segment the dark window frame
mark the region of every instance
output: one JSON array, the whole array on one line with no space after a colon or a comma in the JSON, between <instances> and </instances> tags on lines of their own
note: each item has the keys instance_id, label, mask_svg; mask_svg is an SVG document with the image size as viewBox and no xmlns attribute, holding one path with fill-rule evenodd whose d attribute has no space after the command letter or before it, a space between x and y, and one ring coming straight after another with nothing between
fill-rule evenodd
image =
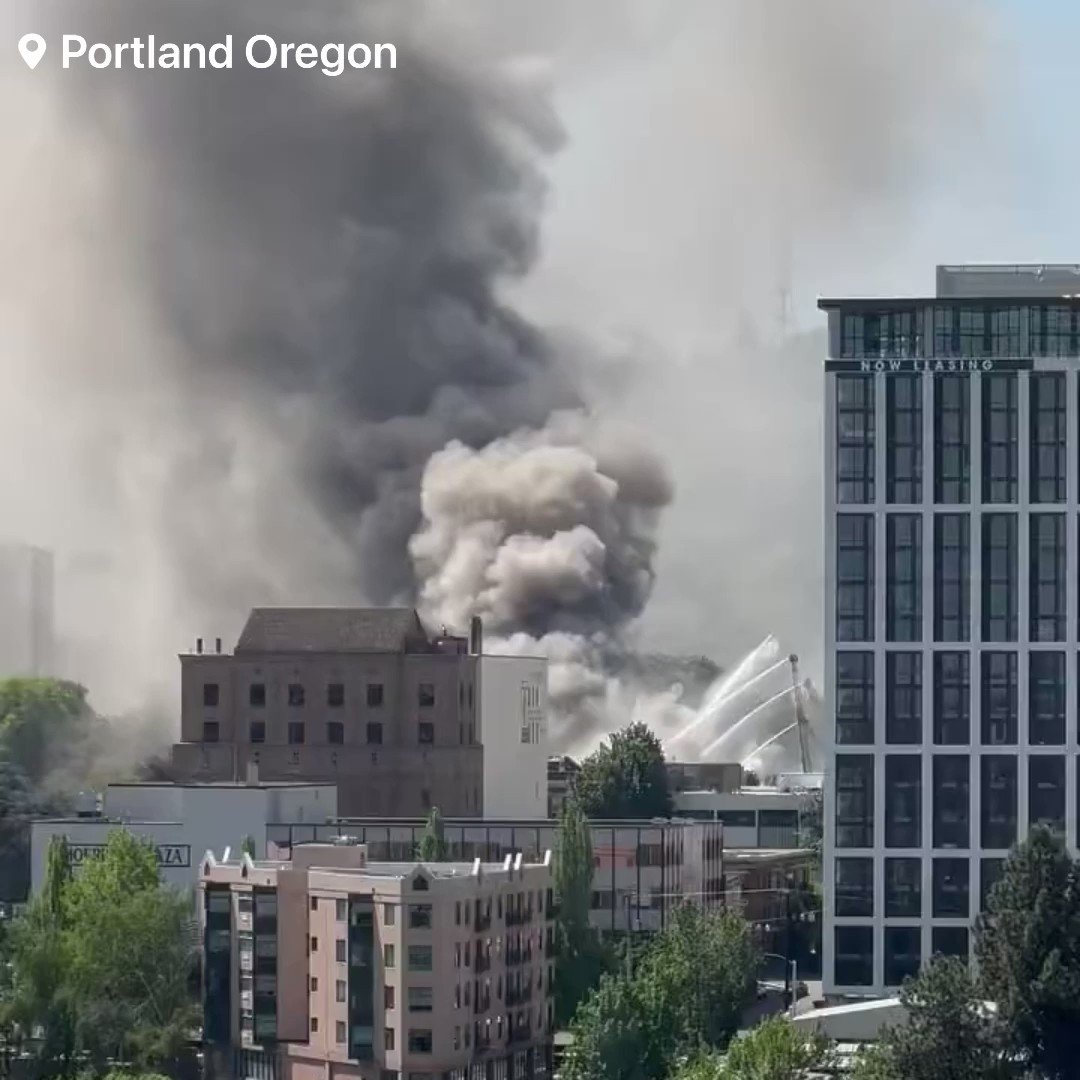
<instances>
[{"instance_id":1,"label":"dark window frame","mask_svg":"<svg viewBox=\"0 0 1080 1080\"><path fill-rule=\"evenodd\" d=\"M922 696L923 676L923 656L921 652L897 650L886 652L886 676L885 699L886 706L885 739L887 745L916 745L922 742L923 708Z\"/></svg>"},{"instance_id":2,"label":"dark window frame","mask_svg":"<svg viewBox=\"0 0 1080 1080\"><path fill-rule=\"evenodd\" d=\"M836 475L835 480L836 502L841 505L869 505L875 502L876 394L875 376L868 374L836 375Z\"/></svg>"},{"instance_id":3,"label":"dark window frame","mask_svg":"<svg viewBox=\"0 0 1080 1080\"><path fill-rule=\"evenodd\" d=\"M934 380L934 503L963 505L970 503L971 441L971 379L965 373L949 373L936 376Z\"/></svg>"},{"instance_id":4,"label":"dark window frame","mask_svg":"<svg viewBox=\"0 0 1080 1080\"><path fill-rule=\"evenodd\" d=\"M345 706L345 687L344 683L335 682L327 684L327 707L332 708L340 708Z\"/></svg>"},{"instance_id":5,"label":"dark window frame","mask_svg":"<svg viewBox=\"0 0 1080 1080\"><path fill-rule=\"evenodd\" d=\"M1039 754L1028 757L1028 809L1029 829L1041 823L1064 835L1066 830L1067 801L1066 780L1066 760L1064 754L1045 755Z\"/></svg>"},{"instance_id":6,"label":"dark window frame","mask_svg":"<svg viewBox=\"0 0 1080 1080\"><path fill-rule=\"evenodd\" d=\"M1019 551L1019 528L1018 515L1012 512L996 513L983 514L981 530L982 641L996 643L1018 641Z\"/></svg>"},{"instance_id":7,"label":"dark window frame","mask_svg":"<svg viewBox=\"0 0 1080 1080\"><path fill-rule=\"evenodd\" d=\"M1029 502L1034 505L1059 504L1066 501L1067 489L1067 427L1066 380L1064 371L1032 372L1029 377Z\"/></svg>"},{"instance_id":8,"label":"dark window frame","mask_svg":"<svg viewBox=\"0 0 1080 1080\"><path fill-rule=\"evenodd\" d=\"M923 516L917 513L887 514L886 523L886 641L892 643L914 643L922 640L922 601L923 581L922 548Z\"/></svg>"},{"instance_id":9,"label":"dark window frame","mask_svg":"<svg viewBox=\"0 0 1080 1080\"><path fill-rule=\"evenodd\" d=\"M982 755L980 767L980 848L984 850L1008 850L1016 842L1018 834L1019 790L1018 756L1010 755Z\"/></svg>"},{"instance_id":10,"label":"dark window frame","mask_svg":"<svg viewBox=\"0 0 1080 1080\"><path fill-rule=\"evenodd\" d=\"M923 395L924 379L921 374L905 374L889 376L885 381L886 391L886 501L890 504L917 504L922 502L923 464Z\"/></svg>"},{"instance_id":11,"label":"dark window frame","mask_svg":"<svg viewBox=\"0 0 1080 1080\"><path fill-rule=\"evenodd\" d=\"M924 319L923 309L919 307L900 307L874 311L844 312L841 321L841 356L847 358L887 359L892 358L915 358L923 355Z\"/></svg>"},{"instance_id":12,"label":"dark window frame","mask_svg":"<svg viewBox=\"0 0 1080 1080\"><path fill-rule=\"evenodd\" d=\"M982 501L987 504L1014 504L1018 501L1019 485L1019 413L1018 396L1019 382L1015 372L992 372L982 374Z\"/></svg>"},{"instance_id":13,"label":"dark window frame","mask_svg":"<svg viewBox=\"0 0 1080 1080\"><path fill-rule=\"evenodd\" d=\"M874 979L874 929L871 925L856 924L834 926L834 980L837 986L872 986Z\"/></svg>"},{"instance_id":14,"label":"dark window frame","mask_svg":"<svg viewBox=\"0 0 1080 1080\"><path fill-rule=\"evenodd\" d=\"M970 861L967 856L953 857L933 857L932 864L931 908L933 918L946 918L965 919L969 918L971 896L970 889Z\"/></svg>"},{"instance_id":15,"label":"dark window frame","mask_svg":"<svg viewBox=\"0 0 1080 1080\"><path fill-rule=\"evenodd\" d=\"M934 551L933 582L933 641L943 643L964 643L970 640L971 607L970 602L970 515L963 513L939 513L934 515L933 531Z\"/></svg>"},{"instance_id":16,"label":"dark window frame","mask_svg":"<svg viewBox=\"0 0 1080 1080\"><path fill-rule=\"evenodd\" d=\"M971 698L970 653L963 651L940 650L934 652L932 693L933 709L933 745L938 746L958 746L969 745L971 741Z\"/></svg>"},{"instance_id":17,"label":"dark window frame","mask_svg":"<svg viewBox=\"0 0 1080 1080\"><path fill-rule=\"evenodd\" d=\"M306 736L305 721L291 721L288 723L287 736L289 745L304 745Z\"/></svg>"},{"instance_id":18,"label":"dark window frame","mask_svg":"<svg viewBox=\"0 0 1080 1080\"><path fill-rule=\"evenodd\" d=\"M872 918L874 914L874 861L872 857L863 856L849 857L838 856L834 861L834 874L835 894L834 901L836 917L861 917Z\"/></svg>"},{"instance_id":19,"label":"dark window frame","mask_svg":"<svg viewBox=\"0 0 1080 1080\"><path fill-rule=\"evenodd\" d=\"M885 926L883 933L883 978L885 986L900 986L906 980L918 975L921 965L921 929L916 926Z\"/></svg>"},{"instance_id":20,"label":"dark window frame","mask_svg":"<svg viewBox=\"0 0 1080 1080\"><path fill-rule=\"evenodd\" d=\"M1034 650L1029 653L1028 692L1028 746L1063 746L1066 741L1066 653L1058 650Z\"/></svg>"},{"instance_id":21,"label":"dark window frame","mask_svg":"<svg viewBox=\"0 0 1080 1080\"><path fill-rule=\"evenodd\" d=\"M1013 651L987 650L981 653L980 664L980 737L982 746L1017 746L1019 737L1019 670L1018 653Z\"/></svg>"},{"instance_id":22,"label":"dark window frame","mask_svg":"<svg viewBox=\"0 0 1080 1080\"><path fill-rule=\"evenodd\" d=\"M922 859L917 856L887 856L884 860L884 918L907 918L920 919L922 914Z\"/></svg>"},{"instance_id":23,"label":"dark window frame","mask_svg":"<svg viewBox=\"0 0 1080 1080\"><path fill-rule=\"evenodd\" d=\"M875 657L873 651L857 650L841 650L836 653L836 705L835 732L837 745L872 745L875 740L874 691Z\"/></svg>"},{"instance_id":24,"label":"dark window frame","mask_svg":"<svg viewBox=\"0 0 1080 1080\"><path fill-rule=\"evenodd\" d=\"M837 577L836 594L836 641L841 642L870 642L874 641L875 591L875 521L872 514L856 514L842 513L837 515L836 554Z\"/></svg>"},{"instance_id":25,"label":"dark window frame","mask_svg":"<svg viewBox=\"0 0 1080 1080\"><path fill-rule=\"evenodd\" d=\"M835 759L836 777L836 849L873 848L875 830L874 811L875 760L873 754L837 754ZM845 804L851 808L849 813Z\"/></svg>"},{"instance_id":26,"label":"dark window frame","mask_svg":"<svg viewBox=\"0 0 1080 1080\"><path fill-rule=\"evenodd\" d=\"M885 808L885 848L890 849L906 848L911 849L921 847L922 829L922 756L917 754L887 754L884 760Z\"/></svg>"},{"instance_id":27,"label":"dark window frame","mask_svg":"<svg viewBox=\"0 0 1080 1080\"><path fill-rule=\"evenodd\" d=\"M970 846L971 829L970 810L970 756L954 754L934 754L932 761L932 847L939 850L966 849Z\"/></svg>"},{"instance_id":28,"label":"dark window frame","mask_svg":"<svg viewBox=\"0 0 1080 1080\"><path fill-rule=\"evenodd\" d=\"M1067 602L1067 532L1065 515L1061 513L1032 513L1029 518L1029 639L1034 642L1064 642Z\"/></svg>"},{"instance_id":29,"label":"dark window frame","mask_svg":"<svg viewBox=\"0 0 1080 1080\"><path fill-rule=\"evenodd\" d=\"M344 724L340 721L327 721L327 743L330 745L344 745Z\"/></svg>"}]
</instances>

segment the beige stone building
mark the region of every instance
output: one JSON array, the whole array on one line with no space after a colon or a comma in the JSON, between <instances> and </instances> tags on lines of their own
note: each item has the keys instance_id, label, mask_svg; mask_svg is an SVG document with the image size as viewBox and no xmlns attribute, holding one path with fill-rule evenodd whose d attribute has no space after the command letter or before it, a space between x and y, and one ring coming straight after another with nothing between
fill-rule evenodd
<instances>
[{"instance_id":1,"label":"beige stone building","mask_svg":"<svg viewBox=\"0 0 1080 1080\"><path fill-rule=\"evenodd\" d=\"M253 609L232 654L222 653L219 639L211 651L199 640L193 653L180 656L182 681L181 741L172 748L174 778L185 781L242 780L256 771L260 779L336 783L341 814L422 815L435 806L448 816L479 817L486 813L546 816L547 662L540 658L483 655L480 620L474 620L468 638L444 632L430 636L412 609Z\"/></svg>"},{"instance_id":2,"label":"beige stone building","mask_svg":"<svg viewBox=\"0 0 1080 1080\"><path fill-rule=\"evenodd\" d=\"M204 936L204 1038L212 1076L263 1076L275 1080L385 1080L389 1077L524 1080L549 1074L552 1027L552 878L550 858L529 865L509 858L502 863L369 863L362 845L311 844L297 847L290 862L217 861L208 853L201 868L199 888Z\"/></svg>"}]
</instances>

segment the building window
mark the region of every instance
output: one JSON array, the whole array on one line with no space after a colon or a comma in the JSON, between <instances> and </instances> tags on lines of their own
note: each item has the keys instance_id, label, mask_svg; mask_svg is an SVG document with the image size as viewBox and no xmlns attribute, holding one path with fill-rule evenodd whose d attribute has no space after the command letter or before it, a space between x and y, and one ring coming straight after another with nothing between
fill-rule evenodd
<instances>
[{"instance_id":1,"label":"building window","mask_svg":"<svg viewBox=\"0 0 1080 1080\"><path fill-rule=\"evenodd\" d=\"M934 640L940 642L965 642L969 640L969 576L970 520L968 514L937 514L934 519Z\"/></svg>"},{"instance_id":2,"label":"building window","mask_svg":"<svg viewBox=\"0 0 1080 1080\"><path fill-rule=\"evenodd\" d=\"M1029 654L1029 744L1037 746L1064 745L1066 731L1065 708L1066 682L1064 653L1036 651Z\"/></svg>"},{"instance_id":3,"label":"building window","mask_svg":"<svg viewBox=\"0 0 1080 1080\"><path fill-rule=\"evenodd\" d=\"M435 704L435 691L434 684L430 683L420 683L418 687L418 707L433 707Z\"/></svg>"},{"instance_id":4,"label":"building window","mask_svg":"<svg viewBox=\"0 0 1080 1080\"><path fill-rule=\"evenodd\" d=\"M939 504L967 504L970 498L970 380L966 374L944 374L934 377L934 501Z\"/></svg>"},{"instance_id":5,"label":"building window","mask_svg":"<svg viewBox=\"0 0 1080 1080\"><path fill-rule=\"evenodd\" d=\"M305 726L304 722L294 722L288 723L288 742L291 746L305 743Z\"/></svg>"},{"instance_id":6,"label":"building window","mask_svg":"<svg viewBox=\"0 0 1080 1080\"><path fill-rule=\"evenodd\" d=\"M874 744L874 656L872 652L838 652L836 672L836 743L841 744Z\"/></svg>"},{"instance_id":7,"label":"building window","mask_svg":"<svg viewBox=\"0 0 1080 1080\"><path fill-rule=\"evenodd\" d=\"M335 899L335 920L341 922L347 920L347 902L343 899Z\"/></svg>"},{"instance_id":8,"label":"building window","mask_svg":"<svg viewBox=\"0 0 1080 1080\"><path fill-rule=\"evenodd\" d=\"M409 1053L420 1054L428 1054L432 1053L432 1032L428 1029L410 1029L408 1033L408 1049Z\"/></svg>"},{"instance_id":9,"label":"building window","mask_svg":"<svg viewBox=\"0 0 1080 1080\"><path fill-rule=\"evenodd\" d=\"M1015 307L995 308L990 312L991 326L991 349L993 357L1004 357L1015 358L1021 355L1020 334L1021 308Z\"/></svg>"},{"instance_id":10,"label":"building window","mask_svg":"<svg viewBox=\"0 0 1080 1080\"><path fill-rule=\"evenodd\" d=\"M392 985L386 985L384 988L384 1010L393 1010L395 1007L395 987Z\"/></svg>"},{"instance_id":11,"label":"building window","mask_svg":"<svg viewBox=\"0 0 1080 1080\"><path fill-rule=\"evenodd\" d=\"M919 744L922 739L922 654L915 652L888 652L886 656L886 742L891 745Z\"/></svg>"},{"instance_id":12,"label":"building window","mask_svg":"<svg viewBox=\"0 0 1080 1080\"><path fill-rule=\"evenodd\" d=\"M909 857L902 858L895 857L884 859L885 918L921 918L921 859Z\"/></svg>"},{"instance_id":13,"label":"building window","mask_svg":"<svg viewBox=\"0 0 1080 1080\"><path fill-rule=\"evenodd\" d=\"M852 358L909 358L922 356L923 343L923 313L920 308L843 314L841 325L841 356Z\"/></svg>"},{"instance_id":14,"label":"building window","mask_svg":"<svg viewBox=\"0 0 1080 1080\"><path fill-rule=\"evenodd\" d=\"M836 379L837 409L836 427L837 437L837 503L842 504L870 504L874 503L875 427L875 384L873 375L838 375Z\"/></svg>"},{"instance_id":15,"label":"building window","mask_svg":"<svg viewBox=\"0 0 1080 1080\"><path fill-rule=\"evenodd\" d=\"M837 520L837 640L842 642L874 641L874 520L871 515L839 514Z\"/></svg>"},{"instance_id":16,"label":"building window","mask_svg":"<svg viewBox=\"0 0 1080 1080\"><path fill-rule=\"evenodd\" d=\"M408 986L408 1012L431 1012L433 1008L433 991L432 987Z\"/></svg>"},{"instance_id":17,"label":"building window","mask_svg":"<svg viewBox=\"0 0 1080 1080\"><path fill-rule=\"evenodd\" d=\"M889 848L915 848L921 845L921 758L917 755L888 755L885 759L885 846Z\"/></svg>"},{"instance_id":18,"label":"building window","mask_svg":"<svg viewBox=\"0 0 1080 1080\"><path fill-rule=\"evenodd\" d=\"M1018 495L1018 380L1014 373L989 373L982 376L982 440L983 444L982 479L982 498L985 503L1016 503Z\"/></svg>"},{"instance_id":19,"label":"building window","mask_svg":"<svg viewBox=\"0 0 1080 1080\"><path fill-rule=\"evenodd\" d=\"M1064 641L1066 610L1066 535L1064 514L1031 514L1030 519L1030 640L1038 642Z\"/></svg>"},{"instance_id":20,"label":"building window","mask_svg":"<svg viewBox=\"0 0 1080 1080\"><path fill-rule=\"evenodd\" d=\"M418 743L422 745L430 745L434 743L434 725L429 722L418 722Z\"/></svg>"},{"instance_id":21,"label":"building window","mask_svg":"<svg viewBox=\"0 0 1080 1080\"><path fill-rule=\"evenodd\" d=\"M909 504L922 502L922 412L923 380L921 375L905 374L886 378L886 424L887 428L886 459L887 501L891 504Z\"/></svg>"},{"instance_id":22,"label":"building window","mask_svg":"<svg viewBox=\"0 0 1080 1080\"><path fill-rule=\"evenodd\" d=\"M907 979L918 975L921 963L921 932L919 927L885 927L884 932L884 981L887 986L899 986Z\"/></svg>"},{"instance_id":23,"label":"building window","mask_svg":"<svg viewBox=\"0 0 1080 1080\"><path fill-rule=\"evenodd\" d=\"M383 957L384 968L391 969L395 967L395 946L392 944L384 944Z\"/></svg>"},{"instance_id":24,"label":"building window","mask_svg":"<svg viewBox=\"0 0 1080 1080\"><path fill-rule=\"evenodd\" d=\"M1034 503L1064 503L1066 496L1066 417L1065 372L1034 372L1029 376L1030 398L1030 485L1029 502Z\"/></svg>"},{"instance_id":25,"label":"building window","mask_svg":"<svg viewBox=\"0 0 1080 1080\"><path fill-rule=\"evenodd\" d=\"M1032 355L1039 357L1077 356L1080 351L1080 311L1065 305L1033 305L1030 309L1029 337Z\"/></svg>"},{"instance_id":26,"label":"building window","mask_svg":"<svg viewBox=\"0 0 1080 1080\"><path fill-rule=\"evenodd\" d=\"M347 947L345 939L337 939L335 942L335 961L338 963L347 963Z\"/></svg>"},{"instance_id":27,"label":"building window","mask_svg":"<svg viewBox=\"0 0 1080 1080\"><path fill-rule=\"evenodd\" d=\"M203 703L204 707L213 708L219 706L220 690L219 684L215 683L205 683L203 686Z\"/></svg>"},{"instance_id":28,"label":"building window","mask_svg":"<svg viewBox=\"0 0 1080 1080\"><path fill-rule=\"evenodd\" d=\"M970 741L970 681L969 654L965 652L935 652L934 657L933 710L933 740L935 745L967 745Z\"/></svg>"},{"instance_id":29,"label":"building window","mask_svg":"<svg viewBox=\"0 0 1080 1080\"><path fill-rule=\"evenodd\" d=\"M428 972L432 970L432 947L428 945L410 945L408 951L408 971L414 971Z\"/></svg>"},{"instance_id":30,"label":"building window","mask_svg":"<svg viewBox=\"0 0 1080 1080\"><path fill-rule=\"evenodd\" d=\"M935 858L933 862L932 879L932 913L934 918L969 918L969 860L965 858Z\"/></svg>"},{"instance_id":31,"label":"building window","mask_svg":"<svg viewBox=\"0 0 1080 1080\"><path fill-rule=\"evenodd\" d=\"M933 759L933 800L933 847L940 849L953 848L967 848L969 844L969 757L959 755L935 755Z\"/></svg>"},{"instance_id":32,"label":"building window","mask_svg":"<svg viewBox=\"0 0 1080 1080\"><path fill-rule=\"evenodd\" d=\"M309 949L310 953L316 953L318 950L318 936L310 936Z\"/></svg>"},{"instance_id":33,"label":"building window","mask_svg":"<svg viewBox=\"0 0 1080 1080\"><path fill-rule=\"evenodd\" d=\"M305 703L305 690L303 685L298 683L290 683L288 687L288 704L292 707L302 707Z\"/></svg>"},{"instance_id":34,"label":"building window","mask_svg":"<svg viewBox=\"0 0 1080 1080\"><path fill-rule=\"evenodd\" d=\"M264 683L251 683L249 686L249 705L254 708L261 708L266 706L266 687Z\"/></svg>"},{"instance_id":35,"label":"building window","mask_svg":"<svg viewBox=\"0 0 1080 1080\"><path fill-rule=\"evenodd\" d=\"M395 1049L395 1029L391 1027L386 1027L384 1030L384 1050L391 1051Z\"/></svg>"},{"instance_id":36,"label":"building window","mask_svg":"<svg viewBox=\"0 0 1080 1080\"><path fill-rule=\"evenodd\" d=\"M1017 758L1011 755L986 755L981 758L981 848L990 850L1011 848L1017 838L1018 792Z\"/></svg>"},{"instance_id":37,"label":"building window","mask_svg":"<svg viewBox=\"0 0 1080 1080\"><path fill-rule=\"evenodd\" d=\"M249 741L253 744L260 744L265 742L266 734L266 725L264 721L251 721L249 725Z\"/></svg>"},{"instance_id":38,"label":"building window","mask_svg":"<svg viewBox=\"0 0 1080 1080\"><path fill-rule=\"evenodd\" d=\"M844 754L836 756L836 847L841 848L873 848L874 758L870 755L849 755Z\"/></svg>"},{"instance_id":39,"label":"building window","mask_svg":"<svg viewBox=\"0 0 1080 1080\"><path fill-rule=\"evenodd\" d=\"M391 926L395 925L396 917L396 913L394 905L387 903L383 905L383 924L386 926Z\"/></svg>"},{"instance_id":40,"label":"building window","mask_svg":"<svg viewBox=\"0 0 1080 1080\"><path fill-rule=\"evenodd\" d=\"M381 722L368 722L366 725L366 739L368 745L381 745L383 741L383 726Z\"/></svg>"},{"instance_id":41,"label":"building window","mask_svg":"<svg viewBox=\"0 0 1080 1080\"><path fill-rule=\"evenodd\" d=\"M310 976L310 990L313 994L318 991L318 978L315 976Z\"/></svg>"},{"instance_id":42,"label":"building window","mask_svg":"<svg viewBox=\"0 0 1080 1080\"><path fill-rule=\"evenodd\" d=\"M343 683L330 683L327 687L327 703L328 707L343 707L345 702L345 688Z\"/></svg>"},{"instance_id":43,"label":"building window","mask_svg":"<svg viewBox=\"0 0 1080 1080\"><path fill-rule=\"evenodd\" d=\"M335 980L335 998L337 1003L345 1003L347 999L347 982L344 980Z\"/></svg>"},{"instance_id":44,"label":"building window","mask_svg":"<svg viewBox=\"0 0 1080 1080\"><path fill-rule=\"evenodd\" d=\"M217 743L219 740L219 723L216 721L207 721L203 723L203 737L202 741L205 743Z\"/></svg>"},{"instance_id":45,"label":"building window","mask_svg":"<svg viewBox=\"0 0 1080 1080\"><path fill-rule=\"evenodd\" d=\"M1039 824L1045 825L1061 833L1065 833L1065 807L1066 803L1065 780L1065 759L1061 756L1038 755L1029 758L1029 828Z\"/></svg>"},{"instance_id":46,"label":"building window","mask_svg":"<svg viewBox=\"0 0 1080 1080\"><path fill-rule=\"evenodd\" d=\"M334 745L344 745L344 726L342 722L332 721L327 723L327 743Z\"/></svg>"},{"instance_id":47,"label":"building window","mask_svg":"<svg viewBox=\"0 0 1080 1080\"><path fill-rule=\"evenodd\" d=\"M918 514L892 514L887 517L886 543L886 640L890 642L914 642L922 639L922 516Z\"/></svg>"},{"instance_id":48,"label":"building window","mask_svg":"<svg viewBox=\"0 0 1080 1080\"><path fill-rule=\"evenodd\" d=\"M1018 740L1018 660L1016 652L983 652L981 658L981 740L984 746L1016 745Z\"/></svg>"},{"instance_id":49,"label":"building window","mask_svg":"<svg viewBox=\"0 0 1080 1080\"><path fill-rule=\"evenodd\" d=\"M381 707L384 702L384 689L382 683L368 683L366 689L366 699L368 707Z\"/></svg>"},{"instance_id":50,"label":"building window","mask_svg":"<svg viewBox=\"0 0 1080 1080\"><path fill-rule=\"evenodd\" d=\"M984 912L988 910L990 897L994 886L1002 875L1005 863L1005 858L982 858L980 862L980 911Z\"/></svg>"},{"instance_id":51,"label":"building window","mask_svg":"<svg viewBox=\"0 0 1080 1080\"><path fill-rule=\"evenodd\" d=\"M871 986L874 980L873 975L874 960L873 955L873 928L869 926L836 926L834 930L834 979L837 986Z\"/></svg>"},{"instance_id":52,"label":"building window","mask_svg":"<svg viewBox=\"0 0 1080 1080\"><path fill-rule=\"evenodd\" d=\"M837 917L872 917L874 913L873 862L872 858L836 858L835 863L836 886L835 913Z\"/></svg>"},{"instance_id":53,"label":"building window","mask_svg":"<svg viewBox=\"0 0 1080 1080\"><path fill-rule=\"evenodd\" d=\"M968 928L959 926L932 927L932 956L955 957L967 962L969 958L969 935Z\"/></svg>"},{"instance_id":54,"label":"building window","mask_svg":"<svg viewBox=\"0 0 1080 1080\"><path fill-rule=\"evenodd\" d=\"M336 1042L343 1045L346 1041L346 1037L347 1027L345 1021L336 1021L335 1026L336 1038Z\"/></svg>"},{"instance_id":55,"label":"building window","mask_svg":"<svg viewBox=\"0 0 1080 1080\"><path fill-rule=\"evenodd\" d=\"M318 1033L319 1028L318 1017L310 1017L310 1030L312 1034Z\"/></svg>"},{"instance_id":56,"label":"building window","mask_svg":"<svg viewBox=\"0 0 1080 1080\"><path fill-rule=\"evenodd\" d=\"M408 907L408 924L410 929L431 929L433 921L432 910L432 905L428 904L410 904Z\"/></svg>"},{"instance_id":57,"label":"building window","mask_svg":"<svg viewBox=\"0 0 1080 1080\"><path fill-rule=\"evenodd\" d=\"M1012 513L989 513L982 516L982 636L984 641L997 642L1017 641L1018 569L1018 553L1017 516Z\"/></svg>"}]
</instances>

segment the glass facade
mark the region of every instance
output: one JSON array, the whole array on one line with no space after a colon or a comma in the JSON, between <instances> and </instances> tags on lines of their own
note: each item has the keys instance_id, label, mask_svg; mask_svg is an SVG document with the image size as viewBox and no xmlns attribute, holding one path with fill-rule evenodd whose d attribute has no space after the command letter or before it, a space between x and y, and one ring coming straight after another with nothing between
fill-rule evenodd
<instances>
[{"instance_id":1,"label":"glass facade","mask_svg":"<svg viewBox=\"0 0 1080 1080\"><path fill-rule=\"evenodd\" d=\"M886 538L887 549L886 562L887 577L886 586L886 640L890 642L915 642L922 638L922 516L918 514L890 514L887 519Z\"/></svg>"},{"instance_id":2,"label":"glass facade","mask_svg":"<svg viewBox=\"0 0 1080 1080\"><path fill-rule=\"evenodd\" d=\"M894 988L934 955L970 957L975 915L985 909L1007 853L1035 823L1080 836L1080 649L1080 482L1080 372L1052 358L1080 359L1080 288L1077 297L1043 301L937 300L906 302L830 301L829 391L841 431L829 432L835 573L830 583L836 608L828 700L835 705L832 822L825 850L836 902L826 900L826 989ZM842 378L865 378L874 384L834 389Z\"/></svg>"},{"instance_id":3,"label":"glass facade","mask_svg":"<svg viewBox=\"0 0 1080 1080\"><path fill-rule=\"evenodd\" d=\"M933 380L934 393L934 502L941 504L967 504L970 498L970 469L971 447L970 394L971 381L966 374L950 374L937 377Z\"/></svg>"},{"instance_id":4,"label":"glass facade","mask_svg":"<svg viewBox=\"0 0 1080 1080\"><path fill-rule=\"evenodd\" d=\"M923 378L919 374L894 376L886 381L886 498L889 504L913 504L922 502L922 416Z\"/></svg>"},{"instance_id":5,"label":"glass facade","mask_svg":"<svg viewBox=\"0 0 1080 1080\"><path fill-rule=\"evenodd\" d=\"M843 504L872 504L875 496L875 384L872 376L858 375L844 375L836 379L837 436L836 452L837 470L836 502Z\"/></svg>"},{"instance_id":6,"label":"glass facade","mask_svg":"<svg viewBox=\"0 0 1080 1080\"><path fill-rule=\"evenodd\" d=\"M1017 502L1019 473L1018 454L1018 381L1015 373L988 374L982 378L982 499L985 504L1009 504Z\"/></svg>"}]
</instances>

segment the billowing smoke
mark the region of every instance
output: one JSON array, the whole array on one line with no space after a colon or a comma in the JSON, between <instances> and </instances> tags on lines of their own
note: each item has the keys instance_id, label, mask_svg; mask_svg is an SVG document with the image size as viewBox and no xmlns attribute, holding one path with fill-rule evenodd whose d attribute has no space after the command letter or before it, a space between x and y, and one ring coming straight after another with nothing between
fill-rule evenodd
<instances>
[{"instance_id":1,"label":"billowing smoke","mask_svg":"<svg viewBox=\"0 0 1080 1080\"><path fill-rule=\"evenodd\" d=\"M197 633L228 638L252 604L418 602L432 619L458 625L478 610L510 648L553 656L552 693L592 733L635 712L685 710L676 690L642 698L625 675L653 583L672 483L650 445L700 486L663 556L682 592L667 599L667 623L694 629L700 651L731 659L762 635L746 612L802 619L805 591L787 606L759 598L775 567L743 580L739 561L763 549L727 523L761 519L752 475L756 460L816 491L817 448L783 443L786 419L815 409L804 387L764 395L742 318L770 305L774 280L750 254L802 213L842 230L842 215L904 185L929 160L923 140L946 123L955 42L977 55L962 4L922 3L878 17L853 0L794 8L787 3L641 2L510 4L488 0L320 0L9 0L0 16L5 41L31 29L114 42L154 33L159 40L210 41L269 33L282 41L395 41L399 69L327 78L317 71L121 72L0 69L6 160L0 195L9 210L0 309L6 392L0 396L0 488L13 536L58 549L71 670L107 709L140 703L153 687L174 707L175 653ZM554 259L544 264L540 233L560 155L591 176L587 213L556 202ZM814 549L786 561L784 573L814 583L821 562ZM644 329L628 365L605 332ZM605 334L604 363L584 333L594 310Z\"/></svg>"}]
</instances>

